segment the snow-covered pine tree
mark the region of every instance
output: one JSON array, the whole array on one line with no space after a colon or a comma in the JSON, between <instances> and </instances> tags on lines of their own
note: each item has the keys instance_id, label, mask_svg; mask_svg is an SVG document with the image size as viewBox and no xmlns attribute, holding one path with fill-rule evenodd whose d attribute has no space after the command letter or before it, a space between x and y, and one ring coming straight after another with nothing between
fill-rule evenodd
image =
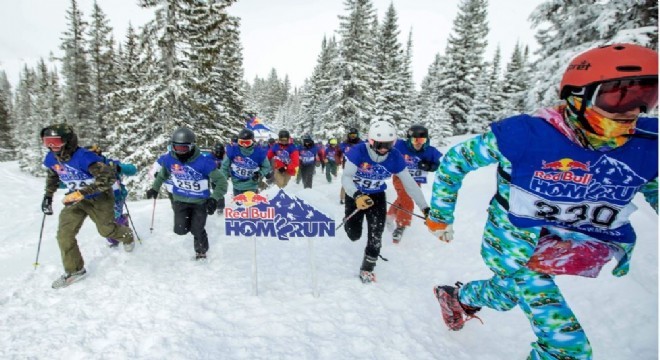
<instances>
[{"instance_id":1,"label":"snow-covered pine tree","mask_svg":"<svg viewBox=\"0 0 660 360\"><path fill-rule=\"evenodd\" d=\"M443 146L448 144L447 138L452 136L453 131L452 124L452 120L450 116L444 108L439 102L436 102L431 104L428 110L427 125L426 125L429 130L431 145L438 147Z\"/></svg>"},{"instance_id":2,"label":"snow-covered pine tree","mask_svg":"<svg viewBox=\"0 0 660 360\"><path fill-rule=\"evenodd\" d=\"M233 129L238 129L244 126L243 120L240 116L245 108L245 93L243 90L243 76L244 78L242 47L240 40L240 19L229 15L227 24L221 30L224 44L219 55L218 63L216 67L220 73L223 82L222 86L218 89L219 93L217 94L219 105L224 109L224 113L220 117L223 123L227 125L219 140L227 142Z\"/></svg>"},{"instance_id":3,"label":"snow-covered pine tree","mask_svg":"<svg viewBox=\"0 0 660 360\"><path fill-rule=\"evenodd\" d=\"M62 76L64 81L63 94L63 115L65 121L74 127L82 145L94 140L96 123L94 112L94 102L91 90L90 66L87 55L87 42L85 38L85 33L88 25L83 19L83 14L79 8L76 0L71 0L71 7L66 11L67 29L63 34L62 41L60 47L64 53L62 60Z\"/></svg>"},{"instance_id":4,"label":"snow-covered pine tree","mask_svg":"<svg viewBox=\"0 0 660 360\"><path fill-rule=\"evenodd\" d=\"M443 71L445 63L445 59L439 53L435 55L434 60L429 67L428 71L421 84L421 88L415 99L414 108L414 112L417 122L429 125L429 115L431 106L438 102L440 98L438 82Z\"/></svg>"},{"instance_id":5,"label":"snow-covered pine tree","mask_svg":"<svg viewBox=\"0 0 660 360\"><path fill-rule=\"evenodd\" d=\"M403 111L404 115L398 125L400 130L406 131L413 123L419 122L414 115L415 100L417 95L415 89L412 70L412 51L413 47L412 36L412 28L408 34L405 53L404 53L401 76L401 80L403 92L403 97L405 100L404 109Z\"/></svg>"},{"instance_id":6,"label":"snow-covered pine tree","mask_svg":"<svg viewBox=\"0 0 660 360\"><path fill-rule=\"evenodd\" d=\"M490 64L490 68L487 70L490 77L488 84L488 103L490 108L488 117L490 122L498 120L502 111L503 105L502 89L503 87L501 76L501 52L500 47L498 44L492 61Z\"/></svg>"},{"instance_id":7,"label":"snow-covered pine tree","mask_svg":"<svg viewBox=\"0 0 660 360\"><path fill-rule=\"evenodd\" d=\"M526 56L523 53L520 43L518 42L515 46L509 62L506 67L503 82L501 94L503 98L503 107L501 111L500 117L503 118L519 114L525 112L525 101L529 85L528 82L528 76L525 72L529 69L525 63Z\"/></svg>"},{"instance_id":8,"label":"snow-covered pine tree","mask_svg":"<svg viewBox=\"0 0 660 360\"><path fill-rule=\"evenodd\" d=\"M411 120L407 110L409 91L408 87L410 82L406 77L412 74L405 67L405 55L398 39L400 32L398 25L398 17L392 2L386 12L377 37L375 71L376 69L375 118L395 124L402 133L408 128Z\"/></svg>"},{"instance_id":9,"label":"snow-covered pine tree","mask_svg":"<svg viewBox=\"0 0 660 360\"><path fill-rule=\"evenodd\" d=\"M107 145L108 125L106 121L106 116L111 110L108 103L108 95L119 88L117 80L120 76L116 64L114 44L114 40L112 34L112 29L105 14L96 1L94 1L88 37L89 51L89 69L93 107L93 111L92 115L94 124L90 129L89 139L90 143L100 144L104 149Z\"/></svg>"},{"instance_id":10,"label":"snow-covered pine tree","mask_svg":"<svg viewBox=\"0 0 660 360\"><path fill-rule=\"evenodd\" d=\"M0 69L0 161L9 161L17 158L15 143L14 139L12 136L12 123L10 118L11 88L4 71Z\"/></svg>"},{"instance_id":11,"label":"snow-covered pine tree","mask_svg":"<svg viewBox=\"0 0 660 360\"><path fill-rule=\"evenodd\" d=\"M537 28L536 39L540 46L535 53L538 60L533 65L535 69L530 82L532 86L527 101L527 109L555 105L561 102L558 97L558 89L564 69L573 57L586 50L600 45L616 42L632 42L657 49L658 19L658 1L636 0L590 1L588 5L578 1L557 1L553 0L544 2L535 9L530 16L533 28Z\"/></svg>"},{"instance_id":12,"label":"snow-covered pine tree","mask_svg":"<svg viewBox=\"0 0 660 360\"><path fill-rule=\"evenodd\" d=\"M43 175L44 172L41 166L41 161L45 152L41 143L40 135L40 131L44 126L37 108L39 88L37 75L33 69L29 68L25 65L23 70L20 75L18 85L16 91L16 101L14 110L14 134L17 147L21 150L21 155L19 159L19 167L24 171L34 175Z\"/></svg>"},{"instance_id":13,"label":"snow-covered pine tree","mask_svg":"<svg viewBox=\"0 0 660 360\"><path fill-rule=\"evenodd\" d=\"M476 134L484 132L487 128L491 121L491 112L489 88L491 78L488 69L490 64L484 64L484 69L479 76L475 84L475 96L473 100L472 105L469 110L466 123L464 128L467 133Z\"/></svg>"},{"instance_id":14,"label":"snow-covered pine tree","mask_svg":"<svg viewBox=\"0 0 660 360\"><path fill-rule=\"evenodd\" d=\"M362 133L366 133L369 126L370 121L374 119L374 100L373 87L375 70L373 64L375 46L373 32L377 20L371 0L345 0L344 5L348 15L339 15L340 22L338 33L341 37L339 49L340 54L339 71L340 75L339 82L335 85L340 96L337 103L333 104L331 111L335 120L343 122L346 127L355 127Z\"/></svg>"},{"instance_id":15,"label":"snow-covered pine tree","mask_svg":"<svg viewBox=\"0 0 660 360\"><path fill-rule=\"evenodd\" d=\"M475 95L475 86L477 78L483 67L483 56L487 43L488 28L487 19L487 0L461 0L456 18L453 23L452 32L449 37L445 56L446 60L445 67L439 83L442 95L438 100L442 100L443 105L452 120L455 134L461 134L467 132L467 116Z\"/></svg>"}]
</instances>

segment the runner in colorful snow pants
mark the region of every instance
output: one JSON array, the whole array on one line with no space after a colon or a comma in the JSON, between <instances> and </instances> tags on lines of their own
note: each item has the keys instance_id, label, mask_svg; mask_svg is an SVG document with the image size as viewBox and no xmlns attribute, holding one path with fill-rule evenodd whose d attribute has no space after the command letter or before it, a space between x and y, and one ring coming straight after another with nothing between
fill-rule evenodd
<instances>
[{"instance_id":1,"label":"runner in colorful snow pants","mask_svg":"<svg viewBox=\"0 0 660 360\"><path fill-rule=\"evenodd\" d=\"M445 155L436 173L427 225L432 233L448 243L453 237L454 208L462 181L469 171L497 163L497 191L490 203L481 249L483 260L495 275L491 278L451 286L443 285L435 288L445 322L451 330L459 330L482 306L505 312L517 306L527 315L537 339L533 344L528 359L592 359L592 348L583 329L554 281L556 275L572 275L596 277L607 262L616 258L617 264L611 273L618 277L628 273L636 236L628 217L637 208L630 202L638 191L657 212L658 179L658 119L639 117L640 112L649 112L657 106L658 88L658 59L655 51L634 44L617 44L590 50L577 56L569 65L562 80L560 97L567 102L556 108L543 109L532 115L519 115L491 124L491 131L454 146Z\"/></svg>"}]
</instances>

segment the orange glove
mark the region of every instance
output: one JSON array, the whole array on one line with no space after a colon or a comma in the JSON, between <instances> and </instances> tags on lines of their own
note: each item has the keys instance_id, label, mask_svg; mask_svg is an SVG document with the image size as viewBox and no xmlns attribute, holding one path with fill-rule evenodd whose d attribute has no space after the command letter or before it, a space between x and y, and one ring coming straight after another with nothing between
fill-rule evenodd
<instances>
[{"instance_id":1,"label":"orange glove","mask_svg":"<svg viewBox=\"0 0 660 360\"><path fill-rule=\"evenodd\" d=\"M451 224L446 224L441 222L437 222L427 217L425 223L430 232L435 236L439 238L441 241L449 243L453 240L453 228Z\"/></svg>"},{"instance_id":2,"label":"orange glove","mask_svg":"<svg viewBox=\"0 0 660 360\"><path fill-rule=\"evenodd\" d=\"M368 195L362 194L361 194L355 197L355 199L356 207L361 210L365 210L374 205L373 199L371 199Z\"/></svg>"},{"instance_id":3,"label":"orange glove","mask_svg":"<svg viewBox=\"0 0 660 360\"><path fill-rule=\"evenodd\" d=\"M77 203L84 199L84 195L81 194L80 191L76 191L66 195L63 200L64 205L69 205Z\"/></svg>"}]
</instances>

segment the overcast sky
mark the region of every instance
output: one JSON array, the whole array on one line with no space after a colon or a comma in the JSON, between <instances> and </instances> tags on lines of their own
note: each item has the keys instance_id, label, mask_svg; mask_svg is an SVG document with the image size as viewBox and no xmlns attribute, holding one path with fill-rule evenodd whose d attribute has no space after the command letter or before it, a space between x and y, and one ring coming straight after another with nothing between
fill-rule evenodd
<instances>
[{"instance_id":1,"label":"overcast sky","mask_svg":"<svg viewBox=\"0 0 660 360\"><path fill-rule=\"evenodd\" d=\"M338 15L345 15L344 0L240 0L229 9L230 14L241 17L241 37L243 49L245 77L250 82L256 76L267 77L271 68L275 68L282 79L286 73L294 86L300 86L306 77L310 76L316 62L323 36L332 36L339 27ZM34 67L40 57L48 58L51 51L58 57L62 33L66 30L65 12L70 6L70 0L0 0L0 69L4 69L11 82L15 84L23 64ZM381 21L389 4L393 3L398 15L402 44L406 41L410 28L413 33L413 72L414 80L418 86L425 75L436 53L443 52L457 12L458 0L372 0ZM517 40L533 49L537 48L528 19L529 14L542 0L490 0L489 11L489 45L486 57L491 59L496 45L502 46L503 64L507 62ZM137 0L96 0L109 19L117 40L123 41L129 20L136 28L152 18L151 12L137 7ZM91 13L93 0L77 0L86 20Z\"/></svg>"}]
</instances>

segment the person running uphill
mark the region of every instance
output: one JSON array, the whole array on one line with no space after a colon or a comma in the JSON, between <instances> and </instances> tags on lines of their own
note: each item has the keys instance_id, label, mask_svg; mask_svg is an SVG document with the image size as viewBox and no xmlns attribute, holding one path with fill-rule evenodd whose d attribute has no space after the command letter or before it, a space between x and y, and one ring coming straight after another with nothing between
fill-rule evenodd
<instances>
[{"instance_id":1,"label":"person running uphill","mask_svg":"<svg viewBox=\"0 0 660 360\"><path fill-rule=\"evenodd\" d=\"M63 288L85 277L86 271L76 237L86 217L90 217L95 224L99 234L105 238L111 238L122 242L125 252L131 252L135 245L133 235L129 227L115 224L113 186L116 179L114 169L104 163L103 159L93 152L78 146L78 139L72 127L66 124L57 124L42 129L40 135L43 143L49 150L43 162L44 167L48 168L44 198L42 202L42 211L47 215L53 215L52 198L60 182L64 183L68 191L63 200L65 206L60 213L57 237L65 272L66 273L52 283L52 288Z\"/></svg>"},{"instance_id":2,"label":"person running uphill","mask_svg":"<svg viewBox=\"0 0 660 360\"><path fill-rule=\"evenodd\" d=\"M580 54L569 63L561 81L560 96L566 103L558 107L540 110L533 115L517 115L492 124L490 131L452 147L443 158L436 173L427 225L430 231L444 241L451 241L457 195L463 179L469 171L492 164L498 164L497 191L490 203L481 252L484 261L494 274L491 279L472 281L454 286L444 285L435 288L445 323L452 330L459 330L482 306L505 312L517 306L527 315L537 339L533 344L528 359L592 359L592 348L584 330L555 282L555 276L564 274L597 277L602 267L614 257L617 261L612 274L618 277L628 274L636 236L628 217L637 207L630 202L639 190L657 213L658 197L658 119L638 116L643 112L648 114L656 107L658 95L658 53L634 44L615 44L589 50Z\"/></svg>"},{"instance_id":3,"label":"person running uphill","mask_svg":"<svg viewBox=\"0 0 660 360\"><path fill-rule=\"evenodd\" d=\"M195 260L205 260L209 246L208 237L205 227L207 215L212 215L216 211L219 201L227 191L227 181L211 157L203 156L195 144L196 136L190 129L181 127L174 131L171 140L172 149L163 159L163 166L157 175L151 188L146 192L146 197L152 199L157 198L160 187L168 179L172 179L173 186L174 232L179 235L184 235L191 231L194 237ZM209 181L215 183L215 188L211 194Z\"/></svg>"},{"instance_id":4,"label":"person running uphill","mask_svg":"<svg viewBox=\"0 0 660 360\"><path fill-rule=\"evenodd\" d=\"M426 214L428 210L428 206L420 189L408 171L403 157L399 151L393 148L396 138L396 130L393 125L385 121L375 121L370 127L368 136L369 144L363 143L357 145L346 155L347 159L342 177L342 184L346 190L345 211L345 230L349 238L354 242L361 238L364 217L366 218L368 238L359 275L363 283L376 282L376 277L373 271L380 253L382 235L384 228L387 204L385 195L386 185L385 181L393 175L398 176L406 191L412 197L419 208Z\"/></svg>"},{"instance_id":5,"label":"person running uphill","mask_svg":"<svg viewBox=\"0 0 660 360\"><path fill-rule=\"evenodd\" d=\"M233 197L249 191L257 193L260 176L269 179L272 177L270 162L267 158L265 149L255 143L254 132L248 129L242 129L238 136L238 145L229 149L223 162L221 167L221 171L224 176L231 179L233 186Z\"/></svg>"}]
</instances>

